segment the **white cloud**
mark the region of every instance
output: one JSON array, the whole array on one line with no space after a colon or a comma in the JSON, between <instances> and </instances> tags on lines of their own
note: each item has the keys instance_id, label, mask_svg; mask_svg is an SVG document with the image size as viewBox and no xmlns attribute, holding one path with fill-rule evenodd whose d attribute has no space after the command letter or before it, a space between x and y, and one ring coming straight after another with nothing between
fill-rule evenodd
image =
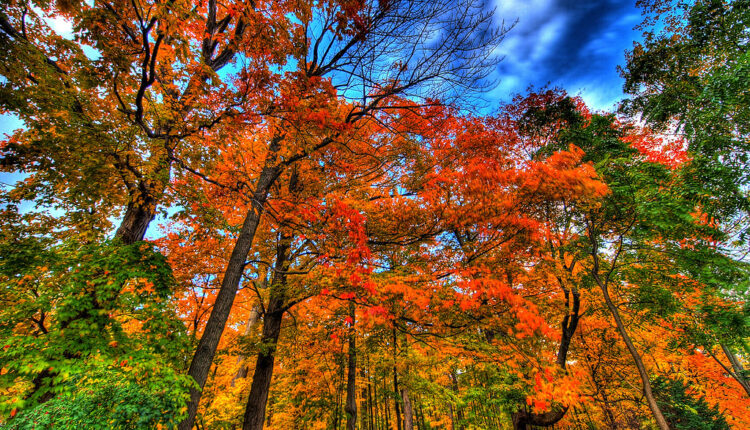
<instances>
[{"instance_id":1,"label":"white cloud","mask_svg":"<svg viewBox=\"0 0 750 430\"><path fill-rule=\"evenodd\" d=\"M497 16L502 17L506 23L518 20L516 24L496 50L496 54L505 57L498 69L500 84L492 93L492 97L506 99L514 93L523 91L530 84L538 81L541 76L540 66L551 53L559 40L564 34L564 28L568 23L568 15L559 9L555 0L517 0L505 1L499 0L496 9Z\"/></svg>"},{"instance_id":2,"label":"white cloud","mask_svg":"<svg viewBox=\"0 0 750 430\"><path fill-rule=\"evenodd\" d=\"M73 29L71 21L59 16L55 16L51 17L45 17L45 20L52 30L62 37L69 40L73 40Z\"/></svg>"},{"instance_id":3,"label":"white cloud","mask_svg":"<svg viewBox=\"0 0 750 430\"><path fill-rule=\"evenodd\" d=\"M497 68L497 76L501 84L486 96L496 101L508 101L514 93L523 93L531 84L538 88L548 85L565 88L571 94L579 94L595 110L611 110L622 97L621 82L616 71L616 65L624 63L624 52L639 35L631 29L642 19L634 4L621 3L617 0L608 1L542 0L496 0L496 15L508 22L518 21L495 52L504 58Z\"/></svg>"}]
</instances>

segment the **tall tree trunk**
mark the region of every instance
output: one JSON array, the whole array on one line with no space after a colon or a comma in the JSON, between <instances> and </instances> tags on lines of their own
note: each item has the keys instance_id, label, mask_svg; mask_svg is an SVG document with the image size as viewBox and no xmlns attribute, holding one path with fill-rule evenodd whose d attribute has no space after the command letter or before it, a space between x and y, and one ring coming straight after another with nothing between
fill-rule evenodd
<instances>
[{"instance_id":1,"label":"tall tree trunk","mask_svg":"<svg viewBox=\"0 0 750 430\"><path fill-rule=\"evenodd\" d=\"M417 396L416 401L416 413L418 420L418 426L421 430L426 428L423 405L421 396Z\"/></svg>"},{"instance_id":2,"label":"tall tree trunk","mask_svg":"<svg viewBox=\"0 0 750 430\"><path fill-rule=\"evenodd\" d=\"M264 167L261 172L251 201L252 205L246 216L226 269L220 290L215 300L213 308L187 373L198 383L198 388L191 389L188 405L188 416L179 424L179 430L191 430L195 417L203 388L221 336L233 304L245 266L247 256L250 250L271 188L281 172L281 167L276 164L277 156L283 136L277 136L272 139Z\"/></svg>"},{"instance_id":3,"label":"tall tree trunk","mask_svg":"<svg viewBox=\"0 0 750 430\"><path fill-rule=\"evenodd\" d=\"M370 430L375 430L375 417L373 403L373 399L372 386L369 380L369 373L368 375L367 389L368 399L368 418L369 416L368 425Z\"/></svg>"},{"instance_id":4,"label":"tall tree trunk","mask_svg":"<svg viewBox=\"0 0 750 430\"><path fill-rule=\"evenodd\" d=\"M394 401L396 417L396 426L397 430L401 430L402 426L400 409L400 402L397 400L400 396L400 392L398 382L398 378L396 362L397 358L397 338L396 329L394 328L392 332L393 348L393 379L394 397Z\"/></svg>"},{"instance_id":5,"label":"tall tree trunk","mask_svg":"<svg viewBox=\"0 0 750 430\"><path fill-rule=\"evenodd\" d=\"M750 395L750 382L745 376L745 371L742 365L739 361L736 356L727 345L721 344L722 349L729 361L731 365L733 372L730 372L730 374L743 388L749 397Z\"/></svg>"},{"instance_id":6,"label":"tall tree trunk","mask_svg":"<svg viewBox=\"0 0 750 430\"><path fill-rule=\"evenodd\" d=\"M382 389L383 396L383 400L385 419L385 429L391 430L390 411L390 405L388 392L387 385L387 381L386 374L384 374L382 380L383 391Z\"/></svg>"},{"instance_id":7,"label":"tall tree trunk","mask_svg":"<svg viewBox=\"0 0 750 430\"><path fill-rule=\"evenodd\" d=\"M617 328L631 355L638 370L642 383L644 394L657 424L661 430L669 430L669 426L660 409L653 394L648 374L642 359L626 330L617 308L612 301L606 284L602 282L598 275L595 272L594 277L602 292L607 306L615 321Z\"/></svg>"},{"instance_id":8,"label":"tall tree trunk","mask_svg":"<svg viewBox=\"0 0 750 430\"><path fill-rule=\"evenodd\" d=\"M580 299L580 294L576 288L572 288L572 292L564 288L565 305L570 311L564 318L561 325L562 336L556 362L561 369L565 370L567 357L571 342L579 321ZM560 407L558 406L547 412L543 413L534 413L525 408L521 408L512 415L512 422L515 430L525 430L530 426L538 426L547 427L552 426L561 420L565 415L568 409L568 406ZM572 295L572 304L569 302Z\"/></svg>"},{"instance_id":9,"label":"tall tree trunk","mask_svg":"<svg viewBox=\"0 0 750 430\"><path fill-rule=\"evenodd\" d=\"M413 409L408 390L405 386L401 391L401 395L403 403L404 417L404 430L413 430Z\"/></svg>"},{"instance_id":10,"label":"tall tree trunk","mask_svg":"<svg viewBox=\"0 0 750 430\"><path fill-rule=\"evenodd\" d=\"M247 357L243 355L237 356L237 362L240 366L231 381L231 387L234 387L237 379L242 379L246 378L249 370L246 361ZM245 327L244 336L247 337L250 333L252 328L256 325L260 315L260 304L256 303L252 308Z\"/></svg>"},{"instance_id":11,"label":"tall tree trunk","mask_svg":"<svg viewBox=\"0 0 750 430\"><path fill-rule=\"evenodd\" d=\"M456 370L452 368L450 375L451 384L451 388L454 394L454 395L458 397L459 391L457 376L456 374ZM456 405L456 413L455 411L457 426L455 427L459 430L463 430L463 409L458 405Z\"/></svg>"},{"instance_id":12,"label":"tall tree trunk","mask_svg":"<svg viewBox=\"0 0 750 430\"><path fill-rule=\"evenodd\" d=\"M356 361L357 356L355 331L354 324L356 316L355 304L350 301L349 308L349 316L352 321L350 324L348 336L348 359L347 382L347 395L345 407L345 412L347 416L347 421L346 426L347 430L356 430L357 413L356 394Z\"/></svg>"},{"instance_id":13,"label":"tall tree trunk","mask_svg":"<svg viewBox=\"0 0 750 430\"><path fill-rule=\"evenodd\" d=\"M615 321L617 329L629 352L637 368L642 384L643 391L649 407L660 430L669 430L669 426L660 409L653 394L649 376L642 359L626 330L618 309L614 304L609 294L608 286L609 282L609 276L614 269L621 249L624 238L620 236L620 248L616 252L607 275L602 279L600 276L600 264L598 238L597 234L594 229L593 225L588 225L588 236L592 246L591 251L591 255L593 258L593 266L591 269L592 276L602 292L606 304Z\"/></svg>"},{"instance_id":14,"label":"tall tree trunk","mask_svg":"<svg viewBox=\"0 0 750 430\"><path fill-rule=\"evenodd\" d=\"M264 423L266 408L271 381L273 374L273 367L275 359L275 352L280 332L283 315L286 310L285 304L287 295L287 277L286 272L288 268L287 253L291 245L292 239L291 235L282 234L281 239L277 247L277 252L275 268L270 290L269 304L266 309L261 340L261 348L258 354L249 396L244 415L243 430L262 430Z\"/></svg>"},{"instance_id":15,"label":"tall tree trunk","mask_svg":"<svg viewBox=\"0 0 750 430\"><path fill-rule=\"evenodd\" d=\"M580 299L580 292L574 287L571 291L564 289L565 304L567 308L572 310L565 316L561 325L562 333L561 341L557 357L557 364L561 369L565 370L567 357L571 342L579 321ZM571 294L573 300L571 309L570 298Z\"/></svg>"}]
</instances>

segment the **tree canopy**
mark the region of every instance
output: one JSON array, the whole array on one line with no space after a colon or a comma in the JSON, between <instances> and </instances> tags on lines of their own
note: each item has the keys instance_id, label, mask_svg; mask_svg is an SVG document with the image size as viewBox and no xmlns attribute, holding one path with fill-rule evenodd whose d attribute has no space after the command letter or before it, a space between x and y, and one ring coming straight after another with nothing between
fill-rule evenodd
<instances>
[{"instance_id":1,"label":"tree canopy","mask_svg":"<svg viewBox=\"0 0 750 430\"><path fill-rule=\"evenodd\" d=\"M0 428L232 429L594 429L750 429L748 211L749 5L745 0L642 1L644 39L630 50L620 70L628 97L617 112L601 112L559 88L530 89L483 112L474 106L492 86L497 48L510 28L483 2L471 0L95 1L9 0L0 15L0 113L16 115L24 125L0 140L0 168L23 178L0 193ZM51 17L72 23L72 38L62 37L49 26Z\"/></svg>"}]
</instances>

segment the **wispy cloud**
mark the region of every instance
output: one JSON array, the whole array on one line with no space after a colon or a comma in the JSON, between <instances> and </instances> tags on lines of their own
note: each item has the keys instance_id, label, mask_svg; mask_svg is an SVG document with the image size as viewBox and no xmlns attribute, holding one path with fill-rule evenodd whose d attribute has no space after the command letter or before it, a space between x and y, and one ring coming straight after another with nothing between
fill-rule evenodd
<instances>
[{"instance_id":1,"label":"wispy cloud","mask_svg":"<svg viewBox=\"0 0 750 430\"><path fill-rule=\"evenodd\" d=\"M624 62L624 52L639 35L632 28L640 19L640 15L632 3L619 0L586 1L582 0L497 0L497 13L508 22L517 19L517 23L496 52L505 58L499 65L497 72L501 83L490 96L496 99L507 100L515 93L522 92L530 85L538 87L548 84L565 88L569 93L579 94L595 109L611 108L622 96L622 84L615 67Z\"/></svg>"}]
</instances>

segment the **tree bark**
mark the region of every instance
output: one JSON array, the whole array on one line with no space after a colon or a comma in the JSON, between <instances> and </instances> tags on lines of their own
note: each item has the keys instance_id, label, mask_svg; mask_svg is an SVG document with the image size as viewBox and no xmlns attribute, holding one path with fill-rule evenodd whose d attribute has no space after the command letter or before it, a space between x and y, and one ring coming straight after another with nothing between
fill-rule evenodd
<instances>
[{"instance_id":1,"label":"tree bark","mask_svg":"<svg viewBox=\"0 0 750 430\"><path fill-rule=\"evenodd\" d=\"M397 355L397 335L394 327L392 334L393 334L393 380L394 396L394 400L396 419L396 430L402 430L402 425L400 407L400 403L397 398L400 396L400 392L398 384L398 379L396 363Z\"/></svg>"},{"instance_id":2,"label":"tree bark","mask_svg":"<svg viewBox=\"0 0 750 430\"><path fill-rule=\"evenodd\" d=\"M413 410L411 401L409 397L408 389L405 386L401 391L401 395L403 403L404 417L404 430L413 430Z\"/></svg>"},{"instance_id":3,"label":"tree bark","mask_svg":"<svg viewBox=\"0 0 750 430\"><path fill-rule=\"evenodd\" d=\"M662 430L669 430L669 426L660 409L653 394L648 374L642 359L626 330L617 308L612 301L609 294L607 284L606 286L595 272L595 278L602 292L607 306L615 321L617 328L631 355L638 370L641 379L645 397L658 426Z\"/></svg>"},{"instance_id":4,"label":"tree bark","mask_svg":"<svg viewBox=\"0 0 750 430\"><path fill-rule=\"evenodd\" d=\"M448 405L449 410L450 426L450 430L456 430L456 426L453 408L453 404L449 402Z\"/></svg>"},{"instance_id":5,"label":"tree bark","mask_svg":"<svg viewBox=\"0 0 750 430\"><path fill-rule=\"evenodd\" d=\"M514 430L525 430L529 429L529 426L537 426L548 427L555 424L562 419L567 411L568 407L567 406L560 409L556 409L543 413L533 413L525 409L520 410L512 415L512 421Z\"/></svg>"},{"instance_id":6,"label":"tree bark","mask_svg":"<svg viewBox=\"0 0 750 430\"><path fill-rule=\"evenodd\" d=\"M170 180L172 166L167 153L157 151L150 156L148 162L153 166L153 170L144 173L133 183L128 185L128 204L122 220L115 233L115 238L119 239L126 246L143 240L150 224L155 217L157 207L163 197L166 187ZM167 140L165 146L171 145Z\"/></svg>"},{"instance_id":7,"label":"tree bark","mask_svg":"<svg viewBox=\"0 0 750 430\"><path fill-rule=\"evenodd\" d=\"M451 386L452 392L453 390L454 395L458 397L459 393L458 381L457 379L456 370L452 369L450 373ZM455 418L456 416L456 425L455 427L459 430L463 430L463 409L458 405L456 405Z\"/></svg>"},{"instance_id":8,"label":"tree bark","mask_svg":"<svg viewBox=\"0 0 750 430\"><path fill-rule=\"evenodd\" d=\"M730 372L731 375L743 388L749 397L750 395L750 382L745 376L745 371L742 365L739 361L735 355L727 345L721 344L722 349L725 354L730 362L733 372Z\"/></svg>"},{"instance_id":9,"label":"tree bark","mask_svg":"<svg viewBox=\"0 0 750 430\"><path fill-rule=\"evenodd\" d=\"M144 239L148 227L155 217L157 201L149 192L140 192L132 194L123 218L115 234L116 238L120 239L123 244L128 245L135 243Z\"/></svg>"},{"instance_id":10,"label":"tree bark","mask_svg":"<svg viewBox=\"0 0 750 430\"><path fill-rule=\"evenodd\" d=\"M269 303L264 314L263 329L261 340L261 349L258 354L249 396L244 415L243 430L263 430L267 401L272 377L275 358L275 352L280 332L283 315L286 310L285 302L286 298L287 277L286 272L288 268L287 253L291 245L291 235L282 234L281 240L278 245L275 269L271 285Z\"/></svg>"},{"instance_id":11,"label":"tree bark","mask_svg":"<svg viewBox=\"0 0 750 430\"><path fill-rule=\"evenodd\" d=\"M191 389L188 405L188 415L179 425L179 430L191 430L206 379L238 289L242 274L244 270L247 256L251 248L271 187L275 182L281 172L281 166L275 165L282 138L278 136L273 138L269 146L269 153L256 185L256 189L252 198L252 205L246 216L238 238L233 250L223 278L222 284L200 341L191 363L188 373L198 383L198 388Z\"/></svg>"},{"instance_id":12,"label":"tree bark","mask_svg":"<svg viewBox=\"0 0 750 430\"><path fill-rule=\"evenodd\" d=\"M355 305L352 301L349 305L349 316L352 320L349 330L348 339L348 360L347 383L347 395L345 407L345 411L347 416L347 422L346 426L347 430L356 430L357 413L356 394L356 359L357 357L356 342L354 327L354 323L356 315Z\"/></svg>"},{"instance_id":13,"label":"tree bark","mask_svg":"<svg viewBox=\"0 0 750 430\"><path fill-rule=\"evenodd\" d=\"M557 359L557 363L560 368L564 370L566 367L567 356L573 336L577 327L580 318L579 314L580 308L580 292L574 287L572 291L564 290L565 303L567 308L572 310L565 316L561 325L562 332L561 343L558 352ZM573 298L572 309L570 303L570 296Z\"/></svg>"}]
</instances>

